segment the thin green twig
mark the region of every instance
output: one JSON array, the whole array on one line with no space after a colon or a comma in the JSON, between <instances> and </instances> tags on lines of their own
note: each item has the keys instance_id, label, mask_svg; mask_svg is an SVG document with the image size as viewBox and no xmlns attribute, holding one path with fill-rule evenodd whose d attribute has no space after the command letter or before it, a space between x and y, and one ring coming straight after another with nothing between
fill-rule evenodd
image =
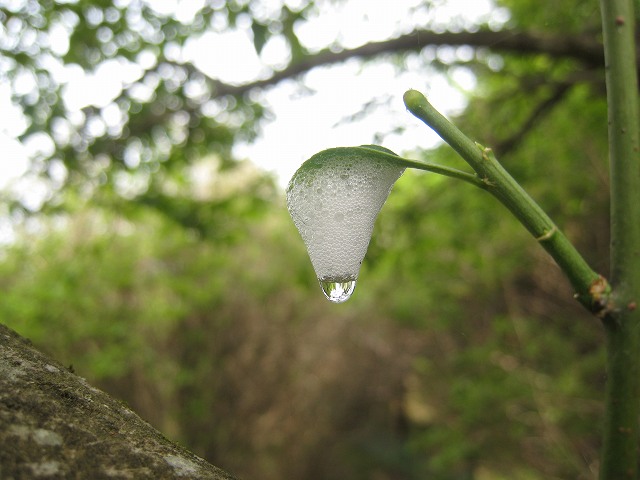
<instances>
[{"instance_id":1,"label":"thin green twig","mask_svg":"<svg viewBox=\"0 0 640 480\"><path fill-rule=\"evenodd\" d=\"M412 168L431 172L465 181L477 187L487 189L487 184L480 179L477 175L449 167L421 160L409 159L362 146L352 148L367 150L377 156L383 156L391 162L407 168Z\"/></svg>"},{"instance_id":2,"label":"thin green twig","mask_svg":"<svg viewBox=\"0 0 640 480\"><path fill-rule=\"evenodd\" d=\"M595 272L591 268L569 240L542 209L509 174L496 159L491 150L475 143L437 111L427 100L423 94L415 90L410 90L404 94L405 104L410 112L431 128L467 161L487 190L509 209L513 214L529 231L554 259L567 276L575 290L578 300L587 308L594 313L602 311L605 306L609 289L606 280Z\"/></svg>"}]
</instances>

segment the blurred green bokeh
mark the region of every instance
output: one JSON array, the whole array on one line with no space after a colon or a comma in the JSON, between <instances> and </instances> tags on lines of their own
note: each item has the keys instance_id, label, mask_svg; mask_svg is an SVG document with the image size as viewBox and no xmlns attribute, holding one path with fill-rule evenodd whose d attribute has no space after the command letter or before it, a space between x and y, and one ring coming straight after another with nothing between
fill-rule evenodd
<instances>
[{"instance_id":1,"label":"blurred green bokeh","mask_svg":"<svg viewBox=\"0 0 640 480\"><path fill-rule=\"evenodd\" d=\"M303 245L284 207L284 194L272 178L232 158L232 145L255 135L268 108L250 95L216 97L216 81L166 58L166 48L210 27L213 15L224 16L230 26L240 18L250 19L258 52L269 36L282 35L292 50L291 65L315 58L297 39L295 24L313 16L320 2L302 2L295 8L284 5L270 18L262 18L258 2L208 2L188 25L156 12L146 2L26 2L0 3L3 32L0 60L8 66L2 78L13 82L27 70L39 79L38 93L15 98L31 122L20 140L42 131L54 137L57 119L67 116L58 86L39 61L51 54L44 43L31 53L28 36L61 21L71 32L71 47L57 60L89 69L112 57L136 60L144 50L172 70L158 81L153 97L143 102L126 90L115 102L126 117L119 131L94 137L85 128L101 111L89 106L67 140L56 144L50 156L33 160L31 174L51 180L52 193L39 212L31 212L7 193L2 212L16 223L17 236L0 254L0 319L45 351L128 404L168 436L242 479L507 479L596 478L604 378L602 335L598 324L574 303L569 285L535 241L488 195L466 184L431 174L408 171L397 183L379 217L353 299L341 306L330 305L322 296ZM568 56L495 52L480 47L470 60L433 65L447 75L455 68L469 68L478 84L457 124L474 138L496 150L499 159L554 218L597 270L606 272L608 253L608 183L603 70ZM504 29L538 30L549 35L598 35L598 2L504 2L512 16ZM189 174L199 161L216 165L209 195L196 195ZM458 167L462 164L447 147L407 154ZM224 120L202 114L207 101L228 113ZM50 166L62 161L66 180L57 186ZM207 86L202 97L189 96L189 81ZM135 193L122 188L123 178L144 183ZM404 69L408 53L398 51L391 60ZM99 41L108 26L115 41ZM137 166L126 162L129 154L142 159ZM7 42L10 31L24 40ZM424 2L430 9L442 2Z\"/></svg>"}]
</instances>

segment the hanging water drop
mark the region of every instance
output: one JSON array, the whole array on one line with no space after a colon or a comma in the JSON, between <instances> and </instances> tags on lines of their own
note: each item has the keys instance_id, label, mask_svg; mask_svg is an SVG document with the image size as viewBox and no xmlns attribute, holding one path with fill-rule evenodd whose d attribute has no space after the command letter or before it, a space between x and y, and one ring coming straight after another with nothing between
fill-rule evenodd
<instances>
[{"instance_id":1,"label":"hanging water drop","mask_svg":"<svg viewBox=\"0 0 640 480\"><path fill-rule=\"evenodd\" d=\"M356 284L356 279L319 279L319 282L322 288L323 292L327 299L334 303L342 303L348 300L354 292Z\"/></svg>"}]
</instances>

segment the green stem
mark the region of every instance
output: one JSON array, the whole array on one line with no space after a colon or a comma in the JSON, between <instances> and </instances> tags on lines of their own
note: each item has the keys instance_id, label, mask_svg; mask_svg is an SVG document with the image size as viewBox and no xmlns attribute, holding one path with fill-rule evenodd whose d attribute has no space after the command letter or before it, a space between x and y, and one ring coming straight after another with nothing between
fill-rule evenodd
<instances>
[{"instance_id":1,"label":"green stem","mask_svg":"<svg viewBox=\"0 0 640 480\"><path fill-rule=\"evenodd\" d=\"M408 90L404 96L405 104L410 112L430 127L445 141L462 156L475 171L487 190L509 209L554 259L567 276L576 292L577 299L592 312L601 311L609 290L605 279L591 269L587 263L567 238L540 207L522 188L499 163L490 149L481 146L470 139L436 110L421 93L415 90Z\"/></svg>"},{"instance_id":2,"label":"green stem","mask_svg":"<svg viewBox=\"0 0 640 480\"><path fill-rule=\"evenodd\" d=\"M420 160L408 159L378 150L374 150L366 147L349 147L351 148L368 150L370 154L380 157L384 157L391 162L406 168L412 168L431 172L465 181L477 187L486 189L487 185L477 175L473 174L449 167Z\"/></svg>"},{"instance_id":3,"label":"green stem","mask_svg":"<svg viewBox=\"0 0 640 480\"><path fill-rule=\"evenodd\" d=\"M609 147L611 182L611 277L617 308L610 313L605 320L607 339L607 371L608 375L602 457L600 480L629 479L636 478L638 471L638 417L640 413L640 309L635 307L640 300L640 180L638 88L636 67L634 6L632 0L601 0L601 6L605 54L609 125Z\"/></svg>"}]
</instances>

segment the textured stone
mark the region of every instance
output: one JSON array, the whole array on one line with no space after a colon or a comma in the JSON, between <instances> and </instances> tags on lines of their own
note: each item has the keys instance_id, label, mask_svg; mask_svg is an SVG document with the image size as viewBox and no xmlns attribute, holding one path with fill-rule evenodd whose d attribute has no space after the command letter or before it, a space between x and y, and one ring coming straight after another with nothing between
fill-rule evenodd
<instances>
[{"instance_id":1,"label":"textured stone","mask_svg":"<svg viewBox=\"0 0 640 480\"><path fill-rule=\"evenodd\" d=\"M122 403L90 385L84 380L39 352L26 340L0 323L0 478L4 480L42 479L196 479L229 480L234 478L185 449L172 443Z\"/></svg>"}]
</instances>

